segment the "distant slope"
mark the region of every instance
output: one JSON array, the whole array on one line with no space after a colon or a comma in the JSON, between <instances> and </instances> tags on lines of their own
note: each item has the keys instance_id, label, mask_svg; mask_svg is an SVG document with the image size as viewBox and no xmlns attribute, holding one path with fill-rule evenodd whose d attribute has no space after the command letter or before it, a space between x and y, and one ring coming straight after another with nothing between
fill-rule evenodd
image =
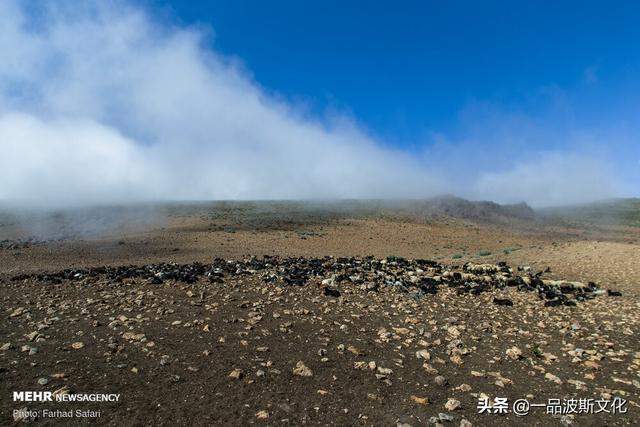
<instances>
[{"instance_id":1,"label":"distant slope","mask_svg":"<svg viewBox=\"0 0 640 427\"><path fill-rule=\"evenodd\" d=\"M269 201L201 201L144 203L44 210L4 206L0 201L0 246L3 240L54 240L78 238L93 238L112 233L121 233L125 230L144 230L165 224L173 218L196 216L213 221L228 221L228 229L263 230L277 229L286 230L296 230L303 226L317 225L349 218L371 218L383 216L390 218L404 218L423 220L434 218L449 217L479 222L508 224L536 219L536 213L526 203L503 205L487 201L471 201L452 196L442 196L430 199L402 200L323 200L299 201L291 200Z\"/></svg>"},{"instance_id":2,"label":"distant slope","mask_svg":"<svg viewBox=\"0 0 640 427\"><path fill-rule=\"evenodd\" d=\"M539 213L546 218L571 222L576 221L596 224L609 225L613 225L640 226L640 199L636 198L626 198L622 199L613 199L584 204L561 207L554 207L537 210Z\"/></svg>"},{"instance_id":3,"label":"distant slope","mask_svg":"<svg viewBox=\"0 0 640 427\"><path fill-rule=\"evenodd\" d=\"M424 214L431 215L441 215L465 219L483 221L498 221L514 219L527 220L535 219L536 215L535 211L526 203L510 204L503 205L489 201L472 201L453 196L442 196L424 201L420 204Z\"/></svg>"},{"instance_id":4,"label":"distant slope","mask_svg":"<svg viewBox=\"0 0 640 427\"><path fill-rule=\"evenodd\" d=\"M503 223L518 220L530 221L537 218L536 212L525 203L503 205L488 201L472 201L449 195L426 199L422 199L324 200L294 201L296 200L238 202L239 201L210 202L200 206L200 208L221 214L231 215L236 218L243 217L253 217L257 214L261 221L271 217L282 220L309 222L344 218L375 217L382 215L397 217L421 218L448 217L483 222Z\"/></svg>"}]
</instances>

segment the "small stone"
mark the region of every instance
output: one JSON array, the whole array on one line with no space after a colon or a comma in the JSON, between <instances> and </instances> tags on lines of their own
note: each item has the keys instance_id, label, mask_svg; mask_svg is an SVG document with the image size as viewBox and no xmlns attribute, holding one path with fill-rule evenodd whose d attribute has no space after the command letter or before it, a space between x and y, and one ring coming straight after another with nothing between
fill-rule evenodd
<instances>
[{"instance_id":1,"label":"small stone","mask_svg":"<svg viewBox=\"0 0 640 427\"><path fill-rule=\"evenodd\" d=\"M427 374L433 375L438 373L438 370L428 363L424 362L423 367L425 370Z\"/></svg>"},{"instance_id":2,"label":"small stone","mask_svg":"<svg viewBox=\"0 0 640 427\"><path fill-rule=\"evenodd\" d=\"M269 412L265 410L261 410L256 413L256 418L261 419L268 419L270 414L269 413Z\"/></svg>"},{"instance_id":3,"label":"small stone","mask_svg":"<svg viewBox=\"0 0 640 427\"><path fill-rule=\"evenodd\" d=\"M445 421L450 422L454 420L454 417L451 415L444 413L439 413L438 415L438 419L441 421Z\"/></svg>"},{"instance_id":4,"label":"small stone","mask_svg":"<svg viewBox=\"0 0 640 427\"><path fill-rule=\"evenodd\" d=\"M382 375L384 376L389 375L393 373L393 370L389 368L386 368L378 366L377 368L377 372Z\"/></svg>"},{"instance_id":5,"label":"small stone","mask_svg":"<svg viewBox=\"0 0 640 427\"><path fill-rule=\"evenodd\" d=\"M468 384L464 383L459 386L455 388L455 390L463 392L468 392L472 390L472 387Z\"/></svg>"},{"instance_id":6,"label":"small stone","mask_svg":"<svg viewBox=\"0 0 640 427\"><path fill-rule=\"evenodd\" d=\"M558 377L555 375L548 372L545 375L545 379L552 381L559 385L562 384L562 380Z\"/></svg>"},{"instance_id":7,"label":"small stone","mask_svg":"<svg viewBox=\"0 0 640 427\"><path fill-rule=\"evenodd\" d=\"M420 397L415 395L411 395L411 400L416 403L422 405L426 405L430 402L428 402L428 398L424 397Z\"/></svg>"},{"instance_id":8,"label":"small stone","mask_svg":"<svg viewBox=\"0 0 640 427\"><path fill-rule=\"evenodd\" d=\"M10 317L17 317L23 314L26 310L22 307L19 307L13 311L10 315Z\"/></svg>"},{"instance_id":9,"label":"small stone","mask_svg":"<svg viewBox=\"0 0 640 427\"><path fill-rule=\"evenodd\" d=\"M506 350L506 354L509 358L513 360L517 360L521 358L522 354L522 350L515 346Z\"/></svg>"},{"instance_id":10,"label":"small stone","mask_svg":"<svg viewBox=\"0 0 640 427\"><path fill-rule=\"evenodd\" d=\"M460 422L460 423L459 427L471 427L474 425L471 422L465 419L462 419Z\"/></svg>"},{"instance_id":11,"label":"small stone","mask_svg":"<svg viewBox=\"0 0 640 427\"><path fill-rule=\"evenodd\" d=\"M420 350L416 351L416 357L419 359L430 360L430 352L425 349Z\"/></svg>"},{"instance_id":12,"label":"small stone","mask_svg":"<svg viewBox=\"0 0 640 427\"><path fill-rule=\"evenodd\" d=\"M584 366L591 369L598 370L600 367L600 365L594 361L590 360L588 360L584 362Z\"/></svg>"},{"instance_id":13,"label":"small stone","mask_svg":"<svg viewBox=\"0 0 640 427\"><path fill-rule=\"evenodd\" d=\"M84 343L82 342L75 342L71 344L71 346L72 348L78 350L83 348L84 347Z\"/></svg>"},{"instance_id":14,"label":"small stone","mask_svg":"<svg viewBox=\"0 0 640 427\"><path fill-rule=\"evenodd\" d=\"M305 365L303 361L298 361L296 365L293 369L293 374L296 375L304 377L309 377L313 376L313 374L312 370Z\"/></svg>"},{"instance_id":15,"label":"small stone","mask_svg":"<svg viewBox=\"0 0 640 427\"><path fill-rule=\"evenodd\" d=\"M25 335L25 337L30 341L34 341L38 336L40 334L36 331L30 333Z\"/></svg>"},{"instance_id":16,"label":"small stone","mask_svg":"<svg viewBox=\"0 0 640 427\"><path fill-rule=\"evenodd\" d=\"M351 345L347 347L347 350L353 354L359 356L363 355L363 352L355 347Z\"/></svg>"},{"instance_id":17,"label":"small stone","mask_svg":"<svg viewBox=\"0 0 640 427\"><path fill-rule=\"evenodd\" d=\"M38 382L38 384L43 386L48 384L49 382L50 381L46 378L42 377L43 378L39 378L37 382Z\"/></svg>"},{"instance_id":18,"label":"small stone","mask_svg":"<svg viewBox=\"0 0 640 427\"><path fill-rule=\"evenodd\" d=\"M366 369L368 365L367 364L365 361L356 361L354 364L354 369L358 370L362 370Z\"/></svg>"},{"instance_id":19,"label":"small stone","mask_svg":"<svg viewBox=\"0 0 640 427\"><path fill-rule=\"evenodd\" d=\"M460 336L460 332L458 328L456 326L452 326L448 328L447 331L450 336L454 338L458 338Z\"/></svg>"},{"instance_id":20,"label":"small stone","mask_svg":"<svg viewBox=\"0 0 640 427\"><path fill-rule=\"evenodd\" d=\"M125 332L122 336L123 339L127 340L136 341L140 341L144 339L145 338L145 334L139 333L141 334L137 334L132 332Z\"/></svg>"},{"instance_id":21,"label":"small stone","mask_svg":"<svg viewBox=\"0 0 640 427\"><path fill-rule=\"evenodd\" d=\"M443 376L439 375L434 378L434 382L438 385L441 386L445 386L447 383L447 379Z\"/></svg>"},{"instance_id":22,"label":"small stone","mask_svg":"<svg viewBox=\"0 0 640 427\"><path fill-rule=\"evenodd\" d=\"M236 368L229 373L228 377L236 380L241 379L243 376L243 371L240 369Z\"/></svg>"},{"instance_id":23,"label":"small stone","mask_svg":"<svg viewBox=\"0 0 640 427\"><path fill-rule=\"evenodd\" d=\"M461 402L458 400L453 398L449 398L445 405L444 405L447 410L451 411L455 410L461 406Z\"/></svg>"}]
</instances>

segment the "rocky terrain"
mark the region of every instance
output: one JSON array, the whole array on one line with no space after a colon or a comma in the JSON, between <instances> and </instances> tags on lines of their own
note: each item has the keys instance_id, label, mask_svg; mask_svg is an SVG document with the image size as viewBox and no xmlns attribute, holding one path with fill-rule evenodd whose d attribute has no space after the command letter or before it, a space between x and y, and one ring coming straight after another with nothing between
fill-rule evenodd
<instances>
[{"instance_id":1,"label":"rocky terrain","mask_svg":"<svg viewBox=\"0 0 640 427\"><path fill-rule=\"evenodd\" d=\"M239 213L199 208L179 208L160 227L91 239L18 240L7 234L8 243L0 248L1 319L0 324L0 423L165 425L324 424L339 425L637 425L640 383L638 231L632 228L521 227L465 222L455 218L423 219L378 215L318 214L314 211ZM49 391L55 396L94 393L120 394L118 402L16 402L13 391ZM49 409L87 411L84 418L49 418L41 411ZM525 416L521 402L523 398L530 405Z\"/></svg>"}]
</instances>

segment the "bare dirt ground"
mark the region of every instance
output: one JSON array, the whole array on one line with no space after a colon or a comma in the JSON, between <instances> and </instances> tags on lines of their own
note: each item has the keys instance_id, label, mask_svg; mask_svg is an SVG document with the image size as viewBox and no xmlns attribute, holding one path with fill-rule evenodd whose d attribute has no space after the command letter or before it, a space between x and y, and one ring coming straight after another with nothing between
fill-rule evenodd
<instances>
[{"instance_id":1,"label":"bare dirt ground","mask_svg":"<svg viewBox=\"0 0 640 427\"><path fill-rule=\"evenodd\" d=\"M201 208L173 210L159 222L121 232L110 231L97 236L28 241L29 232L4 223L5 241L0 245L1 315L0 326L0 422L10 424L16 420L51 423L242 425L246 424L423 425L439 423L453 425L637 425L640 421L640 347L637 334L640 304L640 229L632 227L570 227L538 223L488 223L450 218L425 219L405 216L260 212ZM573 306L553 306L525 283L546 270L539 278L597 283L602 292ZM51 403L13 402L12 393L19 390L70 393L120 393L119 403ZM464 273L464 263L493 264L504 260L518 281L508 286L495 274L479 292L483 277L460 279L444 274ZM532 407L528 416L516 416L511 405L519 398L538 405L559 398L566 413L546 414L546 407ZM595 406L625 401L624 413L586 414L570 410L572 400ZM46 418L43 409L96 410L101 415L91 418ZM479 399L509 398L507 414L478 413ZM147 265L173 262L184 266L147 267L150 271L90 269L105 266ZM205 268L194 276L148 273ZM252 267L251 256L278 256L276 260ZM21 407L40 411L35 419L12 412ZM437 267L427 267L402 258L436 260ZM211 276L214 259L226 267ZM67 269L83 269L64 275L46 275ZM437 284L437 292L425 291L424 284ZM622 292L622 296L608 296L606 289ZM519 272L517 266L532 267Z\"/></svg>"}]
</instances>

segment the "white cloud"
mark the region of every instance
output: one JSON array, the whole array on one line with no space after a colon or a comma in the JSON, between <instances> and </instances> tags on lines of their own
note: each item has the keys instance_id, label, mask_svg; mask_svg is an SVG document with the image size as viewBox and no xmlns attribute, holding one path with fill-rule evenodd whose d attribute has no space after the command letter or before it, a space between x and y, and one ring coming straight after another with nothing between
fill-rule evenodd
<instances>
[{"instance_id":1,"label":"white cloud","mask_svg":"<svg viewBox=\"0 0 640 427\"><path fill-rule=\"evenodd\" d=\"M563 203L607 196L617 188L605 160L575 146L545 154L536 149L537 142L548 138L552 131L526 117L495 114L466 117L474 122L472 134L460 140L447 136L420 156L383 147L345 116L332 121L306 117L285 101L267 94L234 62L210 49L203 30L159 24L143 10L125 2L23 2L2 0L0 8L0 199L47 205L83 204L165 199L374 198L427 197L450 191L468 197L507 201L525 200L536 204Z\"/></svg>"},{"instance_id":2,"label":"white cloud","mask_svg":"<svg viewBox=\"0 0 640 427\"><path fill-rule=\"evenodd\" d=\"M155 190L153 184L159 179L149 167L143 148L119 134L113 129L88 120L68 120L64 119L44 120L25 114L5 114L0 117L0 138L3 154L0 158L0 166L2 181L0 188L0 199L46 204L99 203L104 200L142 198L146 195L153 196Z\"/></svg>"},{"instance_id":3,"label":"white cloud","mask_svg":"<svg viewBox=\"0 0 640 427\"><path fill-rule=\"evenodd\" d=\"M581 203L609 197L617 192L611 178L612 172L603 166L603 162L595 157L572 153L549 152L540 154L526 162L522 160L503 172L488 172L481 174L471 192L477 197L490 198L504 202L518 202L526 198L537 206L552 206Z\"/></svg>"},{"instance_id":4,"label":"white cloud","mask_svg":"<svg viewBox=\"0 0 640 427\"><path fill-rule=\"evenodd\" d=\"M334 126L298 116L288 105L270 98L231 62L203 47L202 34L194 29L161 28L144 13L121 2L115 9L96 2L77 11L64 2L44 11L38 29L16 2L3 2L0 11L1 57L11 59L0 64L0 142L4 155L0 161L0 198L60 203L152 199L303 198L354 197L415 197L435 194L443 185L406 154L382 148L354 126Z\"/></svg>"}]
</instances>

